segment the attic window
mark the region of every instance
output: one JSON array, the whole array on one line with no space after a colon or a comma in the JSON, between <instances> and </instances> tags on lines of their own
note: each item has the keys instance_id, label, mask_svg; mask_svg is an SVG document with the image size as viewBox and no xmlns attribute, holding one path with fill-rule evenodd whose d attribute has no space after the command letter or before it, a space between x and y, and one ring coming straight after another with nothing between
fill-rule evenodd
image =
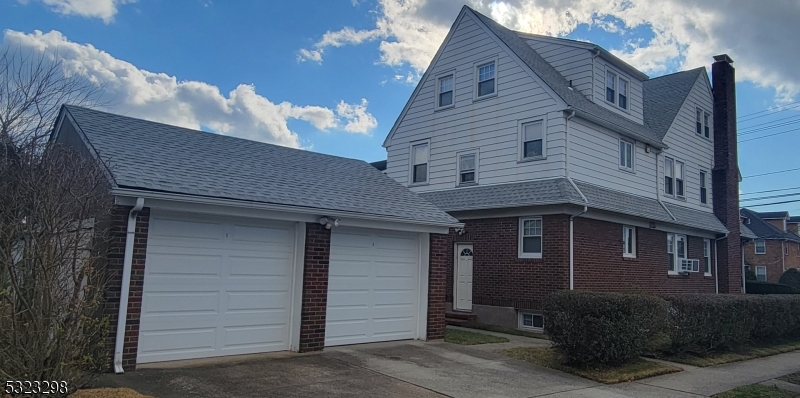
<instances>
[{"instance_id":1,"label":"attic window","mask_svg":"<svg viewBox=\"0 0 800 398\"><path fill-rule=\"evenodd\" d=\"M711 134L711 117L710 113L706 112L700 108L696 108L696 134L700 135L710 140Z\"/></svg>"},{"instance_id":2,"label":"attic window","mask_svg":"<svg viewBox=\"0 0 800 398\"><path fill-rule=\"evenodd\" d=\"M477 69L477 97L479 98L489 96L495 93L495 63L493 60L492 62L478 66Z\"/></svg>"},{"instance_id":3,"label":"attic window","mask_svg":"<svg viewBox=\"0 0 800 398\"><path fill-rule=\"evenodd\" d=\"M450 107L453 103L453 75L448 75L438 79L437 87L438 93L437 103L438 108Z\"/></svg>"}]
</instances>

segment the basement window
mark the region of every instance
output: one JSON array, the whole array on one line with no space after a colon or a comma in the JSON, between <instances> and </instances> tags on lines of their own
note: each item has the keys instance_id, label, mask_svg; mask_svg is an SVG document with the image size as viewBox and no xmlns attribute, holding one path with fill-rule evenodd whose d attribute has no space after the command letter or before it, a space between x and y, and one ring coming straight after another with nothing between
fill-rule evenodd
<instances>
[{"instance_id":1,"label":"basement window","mask_svg":"<svg viewBox=\"0 0 800 398\"><path fill-rule=\"evenodd\" d=\"M543 316L540 314L524 312L519 312L519 329L528 329L540 331L544 328L543 320Z\"/></svg>"}]
</instances>

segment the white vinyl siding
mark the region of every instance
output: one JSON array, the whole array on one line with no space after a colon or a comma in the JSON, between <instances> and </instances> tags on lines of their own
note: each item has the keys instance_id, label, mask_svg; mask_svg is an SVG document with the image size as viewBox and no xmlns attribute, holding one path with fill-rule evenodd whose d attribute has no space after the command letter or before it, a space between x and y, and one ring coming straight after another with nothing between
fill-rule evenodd
<instances>
[{"instance_id":1,"label":"white vinyl siding","mask_svg":"<svg viewBox=\"0 0 800 398\"><path fill-rule=\"evenodd\" d=\"M644 144L629 141L632 145L632 153L631 164L635 173L622 168L620 160L620 139L627 140L616 133L576 117L569 120L569 158L570 176L574 179L606 187L631 194L652 198L656 197L654 182L656 178L655 152L646 153Z\"/></svg>"},{"instance_id":2,"label":"white vinyl siding","mask_svg":"<svg viewBox=\"0 0 800 398\"><path fill-rule=\"evenodd\" d=\"M543 226L541 217L532 217L528 218L520 218L519 223L519 233L518 252L520 258L542 258L543 234Z\"/></svg>"},{"instance_id":3,"label":"white vinyl siding","mask_svg":"<svg viewBox=\"0 0 800 398\"><path fill-rule=\"evenodd\" d=\"M623 257L636 258L636 227L630 226L623 226Z\"/></svg>"},{"instance_id":4,"label":"white vinyl siding","mask_svg":"<svg viewBox=\"0 0 800 398\"><path fill-rule=\"evenodd\" d=\"M713 100L707 78L701 73L663 140L669 148L664 151L664 155L684 162L685 170L685 200L666 196L662 198L665 202L679 205L707 212L712 212L713 194L711 187L712 180L710 172L714 165L713 131L709 131L709 139L704 138L705 128L701 128L702 134L697 133L698 108L701 112L700 121L704 124L705 113L709 113L709 127L713 122L713 116L710 112L713 107ZM700 202L701 194L700 171L707 171L706 198L706 203ZM664 192L664 177L659 182L660 189ZM660 163L660 176L664 176L663 162Z\"/></svg>"},{"instance_id":5,"label":"white vinyl siding","mask_svg":"<svg viewBox=\"0 0 800 398\"><path fill-rule=\"evenodd\" d=\"M491 37L467 14L456 27L454 33L421 86L416 96L412 98L405 116L400 120L387 148L387 175L404 185L409 186L409 143L430 138L429 179L427 185L413 186L415 192L450 189L458 185L457 153L476 148L481 149L477 167L480 171L480 184L485 185L565 176L565 120L556 100ZM546 120L545 138L547 158L536 162L520 162L519 123L523 120ZM496 81L497 97L473 102L475 82L474 75L475 66L486 60L491 54L496 54ZM435 112L432 106L435 102L437 77L454 70L454 107L445 112Z\"/></svg>"},{"instance_id":6,"label":"white vinyl siding","mask_svg":"<svg viewBox=\"0 0 800 398\"><path fill-rule=\"evenodd\" d=\"M523 39L533 48L549 63L559 72L563 75L566 80L572 82L572 87L583 94L588 98L592 99L593 79L593 75L591 54L588 49L581 48L552 41L551 39L531 36L523 36Z\"/></svg>"},{"instance_id":7,"label":"white vinyl siding","mask_svg":"<svg viewBox=\"0 0 800 398\"><path fill-rule=\"evenodd\" d=\"M600 57L594 58L594 94L592 99L595 103L637 123L643 124L643 95L642 82L635 78L624 73L610 65ZM619 79L627 81L627 108L623 109L618 106L619 96ZM615 96L614 101L607 101L607 83L608 71L616 75Z\"/></svg>"}]
</instances>

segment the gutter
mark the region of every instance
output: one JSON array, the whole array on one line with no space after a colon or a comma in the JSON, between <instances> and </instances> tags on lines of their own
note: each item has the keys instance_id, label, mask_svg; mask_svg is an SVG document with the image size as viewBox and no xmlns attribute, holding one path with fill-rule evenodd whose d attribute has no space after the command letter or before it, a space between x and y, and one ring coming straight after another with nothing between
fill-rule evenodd
<instances>
[{"instance_id":1,"label":"gutter","mask_svg":"<svg viewBox=\"0 0 800 398\"><path fill-rule=\"evenodd\" d=\"M129 212L126 236L126 243L124 255L122 281L115 343L114 360L114 365L115 373L119 374L124 372L122 365L122 360L126 325L127 311L129 295L132 266L132 260L134 245L136 225L136 218L144 205L144 198L138 197L135 205Z\"/></svg>"}]
</instances>

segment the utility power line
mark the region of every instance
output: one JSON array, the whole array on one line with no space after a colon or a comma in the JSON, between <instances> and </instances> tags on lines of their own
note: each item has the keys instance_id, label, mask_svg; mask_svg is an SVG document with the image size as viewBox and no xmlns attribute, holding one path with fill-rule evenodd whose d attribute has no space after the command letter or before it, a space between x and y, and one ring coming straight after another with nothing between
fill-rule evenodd
<instances>
[{"instance_id":1,"label":"utility power line","mask_svg":"<svg viewBox=\"0 0 800 398\"><path fill-rule=\"evenodd\" d=\"M759 204L749 205L747 206L748 208L753 207L758 207L774 205L782 204L795 203L800 202L800 198L796 200L785 201Z\"/></svg>"},{"instance_id":2,"label":"utility power line","mask_svg":"<svg viewBox=\"0 0 800 398\"><path fill-rule=\"evenodd\" d=\"M785 197L800 196L800 193L790 193L788 194L775 195L767 196L741 199L740 202L755 201L759 200L772 199Z\"/></svg>"},{"instance_id":3,"label":"utility power line","mask_svg":"<svg viewBox=\"0 0 800 398\"><path fill-rule=\"evenodd\" d=\"M793 132L800 131L800 127L796 129L788 130L771 134L760 136L743 140L739 140L738 143L742 143L757 140L774 136L779 135L785 134Z\"/></svg>"},{"instance_id":4,"label":"utility power line","mask_svg":"<svg viewBox=\"0 0 800 398\"><path fill-rule=\"evenodd\" d=\"M794 187L792 188L786 188L774 189L770 190L756 191L745 193L741 193L740 196L743 196L757 194L775 192L785 191L792 190L800 189L800 187Z\"/></svg>"},{"instance_id":5,"label":"utility power line","mask_svg":"<svg viewBox=\"0 0 800 398\"><path fill-rule=\"evenodd\" d=\"M780 112L800 107L800 101L796 101L791 103L782 105L772 109L768 109L744 115L737 117L737 122L743 122L756 119ZM754 117L750 117L752 116L764 114L765 112L770 114Z\"/></svg>"},{"instance_id":6,"label":"utility power line","mask_svg":"<svg viewBox=\"0 0 800 398\"><path fill-rule=\"evenodd\" d=\"M800 168L792 168L794 169L789 169L776 171L764 173L742 177L743 179L748 178L762 176L775 174L788 172L800 170Z\"/></svg>"},{"instance_id":7,"label":"utility power line","mask_svg":"<svg viewBox=\"0 0 800 398\"><path fill-rule=\"evenodd\" d=\"M800 123L800 116L791 116L791 117L779 119L774 121L752 126L739 132L739 136L753 134L757 132L785 126L793 124ZM785 121L780 123L776 123L787 119L792 119L794 120Z\"/></svg>"}]
</instances>

